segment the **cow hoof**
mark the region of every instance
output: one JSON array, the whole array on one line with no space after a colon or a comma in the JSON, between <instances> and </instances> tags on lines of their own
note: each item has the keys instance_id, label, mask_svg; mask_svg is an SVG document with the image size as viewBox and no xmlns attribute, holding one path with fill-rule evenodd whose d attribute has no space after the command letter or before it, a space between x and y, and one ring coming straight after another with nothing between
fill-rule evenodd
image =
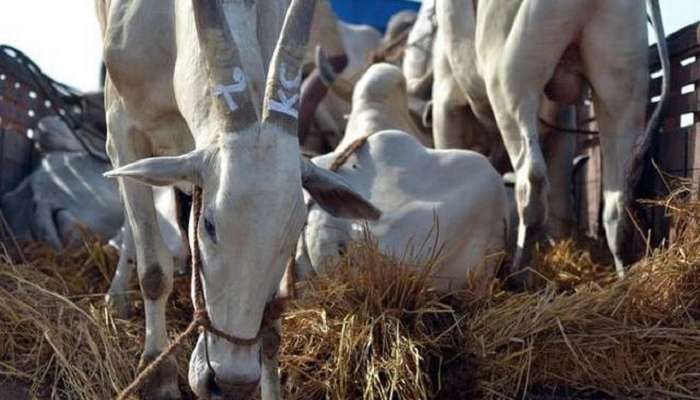
<instances>
[{"instance_id":1,"label":"cow hoof","mask_svg":"<svg viewBox=\"0 0 700 400\"><path fill-rule=\"evenodd\" d=\"M118 318L123 319L129 319L134 315L134 310L129 298L128 294L124 293L112 294L108 293L105 297L106 304L112 315Z\"/></svg>"},{"instance_id":2,"label":"cow hoof","mask_svg":"<svg viewBox=\"0 0 700 400\"><path fill-rule=\"evenodd\" d=\"M174 357L170 356L159 367L152 372L150 376L145 382L140 391L141 399L156 400L180 400L182 397L178 385L177 365ZM141 371L151 363L157 356L143 356L140 362L138 370Z\"/></svg>"},{"instance_id":3,"label":"cow hoof","mask_svg":"<svg viewBox=\"0 0 700 400\"><path fill-rule=\"evenodd\" d=\"M541 227L528 227L525 233L524 245L518 245L506 280L506 287L511 290L519 291L532 289L534 286L534 276L532 263L536 252L549 244L548 239L544 231Z\"/></svg>"},{"instance_id":4,"label":"cow hoof","mask_svg":"<svg viewBox=\"0 0 700 400\"><path fill-rule=\"evenodd\" d=\"M504 284L505 289L514 292L522 292L530 290L534 287L533 276L532 272L528 268L511 274L505 279Z\"/></svg>"}]
</instances>

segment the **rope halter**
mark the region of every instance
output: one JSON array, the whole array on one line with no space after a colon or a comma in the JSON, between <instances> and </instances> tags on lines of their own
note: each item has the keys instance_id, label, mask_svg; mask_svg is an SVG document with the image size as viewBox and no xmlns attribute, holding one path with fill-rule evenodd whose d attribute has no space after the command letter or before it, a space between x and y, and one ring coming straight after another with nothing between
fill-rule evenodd
<instances>
[{"instance_id":1,"label":"rope halter","mask_svg":"<svg viewBox=\"0 0 700 400\"><path fill-rule=\"evenodd\" d=\"M156 372L159 367L174 353L184 340L197 331L204 334L210 333L227 341L236 346L250 346L258 343L264 335L273 334L275 341L279 343L279 334L274 328L274 323L283 313L287 298L275 298L266 304L260 328L255 336L251 338L244 338L229 334L213 326L212 322L207 311L202 279L201 280L202 265L198 231L202 208L202 191L201 187L195 187L193 192L194 232L192 255L191 279L193 302L193 319L185 330L181 333L162 351L160 355L143 368L130 385L125 388L116 399L119 400L126 400L147 382ZM214 376L215 372L210 363L207 338L205 335L204 342L207 366Z\"/></svg>"}]
</instances>

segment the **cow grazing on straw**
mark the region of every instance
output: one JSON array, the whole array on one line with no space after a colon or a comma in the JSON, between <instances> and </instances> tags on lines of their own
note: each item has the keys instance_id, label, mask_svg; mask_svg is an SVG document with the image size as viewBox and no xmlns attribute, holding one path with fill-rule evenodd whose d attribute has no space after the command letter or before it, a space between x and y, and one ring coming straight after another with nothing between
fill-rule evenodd
<instances>
[{"instance_id":1,"label":"cow grazing on straw","mask_svg":"<svg viewBox=\"0 0 700 400\"><path fill-rule=\"evenodd\" d=\"M542 97L564 104L576 101L587 83L591 86L599 125L602 156L604 207L603 220L609 246L614 258L618 274L623 276L626 205L633 200L634 190L658 115L659 109L645 131L645 120L648 85L648 52L645 3L639 0L564 0L470 1L446 0L436 2L438 29L435 46L434 121L434 141L437 148L461 147L484 131L479 125L494 133L499 131L516 176L516 194L519 217L517 247L514 268L526 264L533 241L539 236L548 214L549 179L539 139L538 117L543 107ZM661 44L659 48L667 82L668 59L657 0L648 0L652 21ZM456 107L468 107L469 113L455 120Z\"/></svg>"},{"instance_id":2,"label":"cow grazing on straw","mask_svg":"<svg viewBox=\"0 0 700 400\"><path fill-rule=\"evenodd\" d=\"M436 288L445 291L468 287L483 294L495 275L505 249L507 229L507 203L501 177L484 156L468 150L427 150L414 136L419 134L409 114L405 80L400 69L392 65L382 63L371 66L357 84L353 96L353 106L344 138L336 151L313 159L315 164L335 171L346 179L366 197L384 211L381 218L366 225L383 252L399 257L405 256L424 264L437 255L435 267L429 272ZM334 217L310 201L306 227L298 243L296 260L299 276L309 276L333 265L350 242L362 239L365 225Z\"/></svg>"},{"instance_id":3,"label":"cow grazing on straw","mask_svg":"<svg viewBox=\"0 0 700 400\"><path fill-rule=\"evenodd\" d=\"M168 345L165 310L173 282L173 262L158 230L150 185L194 185L195 203L190 232L198 274L206 307L198 315L204 326L190 360L189 382L195 394L204 399L247 399L261 382L263 399L279 398L275 324L263 318L276 294L288 257L292 255L306 215L301 186L325 209L338 216L377 219L380 212L351 189L340 177L301 159L297 135L297 118L301 63L315 0L292 0L285 17L285 1L252 2L247 0L146 1L102 0L97 3L104 39L104 59L107 66L106 101L108 129L108 153L116 168L107 175L120 178L120 187L137 250L137 271L144 301L147 332L143 360L155 359ZM174 358L170 357L150 374L142 391L148 399L179 399Z\"/></svg>"}]
</instances>

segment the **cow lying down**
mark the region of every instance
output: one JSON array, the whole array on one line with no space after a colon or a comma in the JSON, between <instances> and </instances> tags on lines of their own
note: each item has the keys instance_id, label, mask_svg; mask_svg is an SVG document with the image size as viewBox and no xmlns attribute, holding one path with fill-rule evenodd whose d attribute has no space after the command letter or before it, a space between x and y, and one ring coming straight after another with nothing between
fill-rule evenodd
<instances>
[{"instance_id":1,"label":"cow lying down","mask_svg":"<svg viewBox=\"0 0 700 400\"><path fill-rule=\"evenodd\" d=\"M108 169L109 165L95 159L83 152L50 152L42 155L40 164L18 187L3 196L0 201L4 214L18 240L41 240L59 250L81 238L81 230L86 229L103 238L107 239L116 234L122 224L123 216L116 183L106 179L101 175Z\"/></svg>"},{"instance_id":2,"label":"cow lying down","mask_svg":"<svg viewBox=\"0 0 700 400\"><path fill-rule=\"evenodd\" d=\"M507 225L506 216L507 208L504 188L501 177L485 157L475 152L463 150L434 150L425 148L411 135L399 130L384 130L369 137L343 164L337 171L354 189L382 211L381 219L365 223L333 217L306 199L309 210L307 222L298 243L296 258L298 275L303 278L322 272L326 266L333 266L349 241L361 239L365 226L376 239L383 252L401 257L410 246L418 246L426 240L432 230L437 227L437 248L441 248L438 265L433 274L433 281L436 288L444 291L468 287L478 292L483 291L494 276L501 261L506 243ZM336 152L311 159L315 164L328 169L340 153ZM429 257L432 249L425 249L425 258Z\"/></svg>"}]
</instances>

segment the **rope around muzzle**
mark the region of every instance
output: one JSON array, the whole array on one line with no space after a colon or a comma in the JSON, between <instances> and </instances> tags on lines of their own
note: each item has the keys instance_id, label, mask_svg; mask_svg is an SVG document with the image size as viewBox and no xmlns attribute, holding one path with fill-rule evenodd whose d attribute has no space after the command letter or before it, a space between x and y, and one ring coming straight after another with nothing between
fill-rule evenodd
<instances>
[{"instance_id":1,"label":"rope around muzzle","mask_svg":"<svg viewBox=\"0 0 700 400\"><path fill-rule=\"evenodd\" d=\"M211 333L235 345L242 346L249 346L257 343L265 333L271 329L275 320L279 319L284 311L288 298L276 298L266 304L260 329L254 338L241 338L222 331L213 326L206 309L206 303L201 276L202 265L198 231L202 208L202 191L200 187L195 187L193 191L194 233L192 255L191 288L193 299L193 319L184 331L177 336L156 358L143 368L131 383L118 395L117 400L126 400L133 395L150 379L169 357L173 355L184 340L197 331L201 333ZM207 348L207 365L211 369Z\"/></svg>"}]
</instances>

